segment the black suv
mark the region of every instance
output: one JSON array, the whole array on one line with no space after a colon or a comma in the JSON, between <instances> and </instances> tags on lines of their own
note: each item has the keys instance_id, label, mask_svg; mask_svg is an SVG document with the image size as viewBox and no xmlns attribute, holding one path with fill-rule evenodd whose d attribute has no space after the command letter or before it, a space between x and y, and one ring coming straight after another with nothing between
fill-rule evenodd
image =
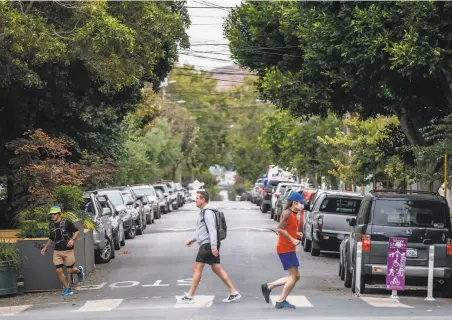
<instances>
[{"instance_id":1,"label":"black suv","mask_svg":"<svg viewBox=\"0 0 452 320\"><path fill-rule=\"evenodd\" d=\"M435 248L434 269L435 288L442 284L440 288L444 296L452 298L452 284L451 280L452 260L452 241L451 222L448 204L445 198L433 192L389 190L375 190L364 196L357 218L349 218L349 224L352 228L347 246L344 251L343 268L345 287L352 287L352 291L355 292L356 253L358 242L362 242L362 260L360 288L360 293L364 293L366 284L385 284L389 237L403 237L408 239L408 246L406 256L405 281L406 285L426 285L428 277L429 246L433 244Z\"/></svg>"}]
</instances>

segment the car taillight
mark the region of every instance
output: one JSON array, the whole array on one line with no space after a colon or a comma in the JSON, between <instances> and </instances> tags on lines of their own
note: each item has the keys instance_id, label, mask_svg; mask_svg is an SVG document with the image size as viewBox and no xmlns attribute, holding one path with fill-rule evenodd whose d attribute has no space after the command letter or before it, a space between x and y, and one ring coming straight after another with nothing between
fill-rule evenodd
<instances>
[{"instance_id":1,"label":"car taillight","mask_svg":"<svg viewBox=\"0 0 452 320\"><path fill-rule=\"evenodd\" d=\"M447 237L446 246L446 251L448 256L451 256L452 254L452 239L448 238Z\"/></svg>"},{"instance_id":2,"label":"car taillight","mask_svg":"<svg viewBox=\"0 0 452 320\"><path fill-rule=\"evenodd\" d=\"M371 246L371 240L370 235L367 235L361 234L360 239L362 243L362 251L365 252L370 252Z\"/></svg>"},{"instance_id":3,"label":"car taillight","mask_svg":"<svg viewBox=\"0 0 452 320\"><path fill-rule=\"evenodd\" d=\"M268 196L268 191L266 190L265 189L263 193L265 198L266 197Z\"/></svg>"}]
</instances>

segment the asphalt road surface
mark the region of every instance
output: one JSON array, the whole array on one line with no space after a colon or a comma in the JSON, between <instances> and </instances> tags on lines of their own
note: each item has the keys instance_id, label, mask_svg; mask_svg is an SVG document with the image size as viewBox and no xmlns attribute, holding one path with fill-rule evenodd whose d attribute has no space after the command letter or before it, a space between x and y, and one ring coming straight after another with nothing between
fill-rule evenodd
<instances>
[{"instance_id":1,"label":"asphalt road surface","mask_svg":"<svg viewBox=\"0 0 452 320\"><path fill-rule=\"evenodd\" d=\"M273 303L267 304L262 297L260 285L286 275L275 252L277 236L274 231L276 223L269 219L269 214L262 214L256 206L248 202L233 202L225 201L213 203L225 212L228 225L228 236L221 246L221 260L223 266L242 295L242 300L232 303L222 303L228 292L221 281L206 267L195 300L195 304L185 305L177 299L189 290L192 267L197 251L197 244L189 248L184 245L185 240L193 236L198 211L194 203L186 204L183 208L165 215L147 228L144 235L128 241L110 264L99 265L72 297L64 298L57 293L32 294L0 300L0 317L6 319L60 320L81 319L192 319L198 320L231 319L383 319L449 319L452 312L452 300L438 298L432 302L424 301L426 291L407 291L396 301L389 298L390 293L381 289L367 290L371 293L360 297L353 296L350 290L345 288L337 275L338 267L338 253L324 253L319 257L312 257L299 248L298 253L301 264L301 279L287 301L297 305L297 310L275 310ZM276 289L273 293L276 299L281 289Z\"/></svg>"}]
</instances>

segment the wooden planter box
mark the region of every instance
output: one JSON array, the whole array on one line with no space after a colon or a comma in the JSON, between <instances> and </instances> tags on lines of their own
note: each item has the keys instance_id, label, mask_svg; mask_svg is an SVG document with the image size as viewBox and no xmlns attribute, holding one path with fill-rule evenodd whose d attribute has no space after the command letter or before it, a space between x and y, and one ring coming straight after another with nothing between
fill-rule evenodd
<instances>
[{"instance_id":1,"label":"wooden planter box","mask_svg":"<svg viewBox=\"0 0 452 320\"><path fill-rule=\"evenodd\" d=\"M24 292L52 291L57 290L62 290L62 285L58 279L53 262L53 248L49 247L45 255L41 255L40 251L47 242L48 238L34 238L32 239L18 239L17 244L20 253L22 266L22 275L24 279ZM85 234L81 222L74 222L80 232L75 244L76 267L80 265L84 267L86 276L95 268L91 266L91 254L94 261L94 248L92 238L92 231ZM77 278L75 274L72 278L73 283L77 283ZM70 276L67 280L71 281ZM64 272L67 273L64 267Z\"/></svg>"}]
</instances>

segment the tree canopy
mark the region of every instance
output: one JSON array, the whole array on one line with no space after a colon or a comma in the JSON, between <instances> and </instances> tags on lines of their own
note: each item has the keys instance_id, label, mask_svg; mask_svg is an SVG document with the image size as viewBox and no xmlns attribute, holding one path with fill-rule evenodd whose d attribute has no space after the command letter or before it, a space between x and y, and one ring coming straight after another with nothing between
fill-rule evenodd
<instances>
[{"instance_id":1,"label":"tree canopy","mask_svg":"<svg viewBox=\"0 0 452 320\"><path fill-rule=\"evenodd\" d=\"M326 116L330 110L340 117L347 112L359 114L362 118L396 115L409 142L414 145L422 145L426 143L420 131L430 120L441 117L451 112L452 82L450 60L452 51L450 46L452 23L448 18L452 12L452 3L446 2L351 2L248 2L232 10L225 25L225 33L230 42L230 49L235 60L242 66L256 72L259 76L258 87L262 96L296 115L307 117L314 115Z\"/></svg>"}]
</instances>

